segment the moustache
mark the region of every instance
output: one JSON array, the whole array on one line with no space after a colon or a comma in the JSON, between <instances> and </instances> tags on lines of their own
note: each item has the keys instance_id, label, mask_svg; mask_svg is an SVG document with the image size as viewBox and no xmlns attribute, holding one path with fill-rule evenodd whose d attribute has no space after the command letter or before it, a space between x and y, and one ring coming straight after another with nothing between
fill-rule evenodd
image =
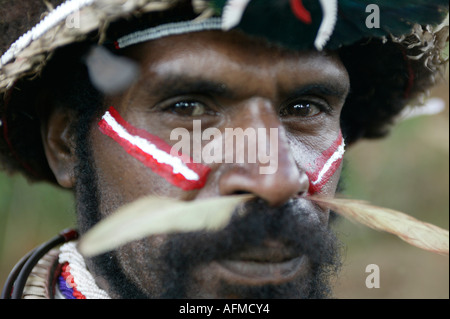
<instances>
[{"instance_id":1,"label":"moustache","mask_svg":"<svg viewBox=\"0 0 450 319\"><path fill-rule=\"evenodd\" d=\"M313 264L333 263L335 254L329 252L336 252L337 238L327 224L319 216L324 213L317 207L313 205L308 205L305 201L293 199L278 207L270 207L263 200L254 199L237 208L234 212L229 224L221 230L214 232L198 231L194 232L169 235L163 249L165 253L165 260L170 264L181 264L185 267L222 259L230 259L242 252L263 247L267 241L277 242L282 250L289 255L306 255Z\"/></svg>"}]
</instances>

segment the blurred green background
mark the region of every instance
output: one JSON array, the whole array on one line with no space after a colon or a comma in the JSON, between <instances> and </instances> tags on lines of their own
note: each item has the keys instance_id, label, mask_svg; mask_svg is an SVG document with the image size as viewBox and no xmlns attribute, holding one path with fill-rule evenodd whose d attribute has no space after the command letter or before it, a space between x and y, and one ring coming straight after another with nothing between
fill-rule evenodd
<instances>
[{"instance_id":1,"label":"blurred green background","mask_svg":"<svg viewBox=\"0 0 450 319\"><path fill-rule=\"evenodd\" d=\"M427 115L405 120L398 125L387 139L374 141L364 141L347 150L346 185L346 195L351 198L368 200L374 204L402 211L417 218L437 225L445 229L449 229L449 133L448 84L445 83L432 92L432 96L439 96L446 101L446 110L436 115ZM342 241L346 244L344 266L340 276L336 281L336 298L449 298L449 257L436 255L408 245L392 235L381 233L341 220L336 227ZM75 225L74 204L70 193L45 184L35 184L31 185L20 176L9 177L0 172L0 283L2 287L7 275L17 261L31 249L52 237L61 230ZM378 264L380 271L380 288L368 289L364 283L368 275L365 271L368 264Z\"/></svg>"},{"instance_id":2,"label":"blurred green background","mask_svg":"<svg viewBox=\"0 0 450 319\"><path fill-rule=\"evenodd\" d=\"M431 223L448 230L449 226L449 93L447 73L446 82L433 90L431 95L442 99L445 103L445 111L435 115L426 115L405 120L401 122L395 127L390 136L383 140L364 141L346 151L346 195L352 198L367 200L376 205L401 211L423 221ZM341 239L346 245L346 249L343 270L336 283L336 298L449 298L449 257L435 254L413 247L392 235L375 231L343 220L339 222L337 228ZM365 282L367 277L366 268L368 264L377 264L380 270L380 288L367 289Z\"/></svg>"}]
</instances>

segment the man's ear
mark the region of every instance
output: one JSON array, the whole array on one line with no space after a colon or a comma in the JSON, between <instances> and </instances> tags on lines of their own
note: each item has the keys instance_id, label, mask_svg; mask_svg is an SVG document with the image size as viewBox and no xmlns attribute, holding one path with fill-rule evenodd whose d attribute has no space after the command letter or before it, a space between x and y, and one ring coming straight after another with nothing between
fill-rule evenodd
<instances>
[{"instance_id":1,"label":"man's ear","mask_svg":"<svg viewBox=\"0 0 450 319\"><path fill-rule=\"evenodd\" d=\"M58 182L62 187L68 188L72 188L75 183L74 169L76 164L75 143L75 139L72 133L71 126L74 117L73 113L66 109L56 108L49 113L47 118L41 128L41 132L44 148L48 163Z\"/></svg>"}]
</instances>

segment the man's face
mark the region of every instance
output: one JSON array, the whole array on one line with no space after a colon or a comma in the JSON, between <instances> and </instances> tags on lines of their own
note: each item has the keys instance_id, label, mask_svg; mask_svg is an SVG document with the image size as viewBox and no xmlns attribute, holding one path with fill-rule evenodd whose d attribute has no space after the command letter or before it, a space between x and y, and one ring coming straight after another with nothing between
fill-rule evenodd
<instances>
[{"instance_id":1,"label":"man's face","mask_svg":"<svg viewBox=\"0 0 450 319\"><path fill-rule=\"evenodd\" d=\"M172 184L125 151L117 142L100 131L96 120L91 127L90 143L96 182L90 190L98 194L98 213L103 219L120 206L150 194L182 200L192 200L250 192L259 199L245 206L245 218L236 218L231 225L220 232L154 236L125 245L109 255L124 281L148 297L202 297L213 298L236 297L301 297L315 295L309 290L318 280L320 265L331 263L334 238L327 232L328 212L307 201L310 179L307 174L317 169L317 160L340 136L340 115L349 87L347 72L337 57L327 53L309 52L295 53L232 33L227 34L211 31L164 38L138 45L124 52L141 65L141 76L125 93L106 99L107 105L114 107L126 122L162 139L171 146L178 142L169 138L175 129L184 128L193 133L195 120L201 120L201 130L214 127L224 134L227 129L250 129L267 134L267 142L276 145L276 167L270 174L262 174L260 168L268 165L260 161L239 163L224 160L206 164L211 169L203 188L186 191ZM116 273L108 274L106 262L88 260L88 265L98 277L98 283L114 297L124 296L117 288L120 284L113 283ZM340 174L339 168L318 193L333 197ZM203 148L212 140L199 140L192 134L191 158L195 147ZM246 153L250 143L235 146ZM275 140L269 138L271 128L276 130Z\"/></svg>"}]
</instances>

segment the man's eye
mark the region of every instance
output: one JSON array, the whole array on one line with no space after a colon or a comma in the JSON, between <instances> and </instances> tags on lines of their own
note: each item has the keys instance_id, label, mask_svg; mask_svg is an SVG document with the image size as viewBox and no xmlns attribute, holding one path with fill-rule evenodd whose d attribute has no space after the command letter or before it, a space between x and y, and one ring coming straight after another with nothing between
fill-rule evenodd
<instances>
[{"instance_id":1,"label":"man's eye","mask_svg":"<svg viewBox=\"0 0 450 319\"><path fill-rule=\"evenodd\" d=\"M280 115L284 117L292 116L295 117L311 117L316 115L322 112L322 109L314 103L306 102L301 102L297 103L293 103L285 107L280 110Z\"/></svg>"},{"instance_id":2,"label":"man's eye","mask_svg":"<svg viewBox=\"0 0 450 319\"><path fill-rule=\"evenodd\" d=\"M215 113L208 109L206 105L198 101L179 101L166 108L165 110L180 116L188 116L193 117L205 115L211 115Z\"/></svg>"}]
</instances>

